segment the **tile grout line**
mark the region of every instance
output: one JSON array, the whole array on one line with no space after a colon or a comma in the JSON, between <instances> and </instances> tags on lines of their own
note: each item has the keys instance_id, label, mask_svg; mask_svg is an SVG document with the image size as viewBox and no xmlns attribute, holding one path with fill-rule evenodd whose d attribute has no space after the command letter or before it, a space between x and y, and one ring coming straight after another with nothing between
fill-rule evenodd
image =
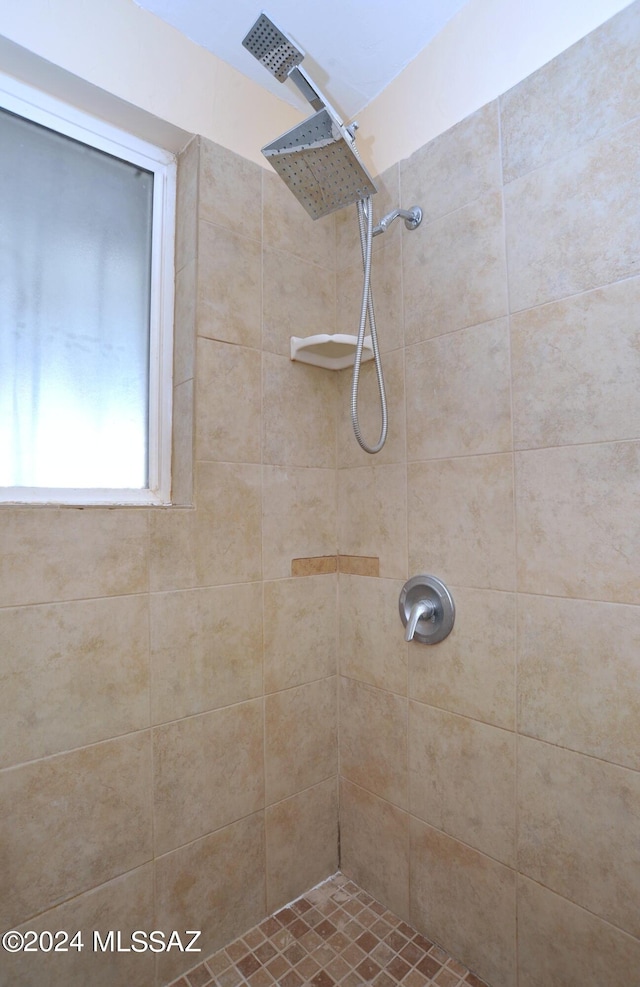
<instances>
[{"instance_id":1,"label":"tile grout line","mask_svg":"<svg viewBox=\"0 0 640 987\"><path fill-rule=\"evenodd\" d=\"M518 710L518 610L519 606L517 492L513 379L512 330L512 313L509 268L509 257L507 227L507 206L505 192L502 105L502 96L497 99L498 148L502 213L504 255L504 267L507 307L507 333L511 438L512 503L513 515L513 576L514 598L513 631L513 713L514 735L513 820L514 899L513 903L514 919L514 960L516 987L520 980L518 921L518 892L519 872L518 849L519 817L518 801L519 733Z\"/></svg>"}]
</instances>

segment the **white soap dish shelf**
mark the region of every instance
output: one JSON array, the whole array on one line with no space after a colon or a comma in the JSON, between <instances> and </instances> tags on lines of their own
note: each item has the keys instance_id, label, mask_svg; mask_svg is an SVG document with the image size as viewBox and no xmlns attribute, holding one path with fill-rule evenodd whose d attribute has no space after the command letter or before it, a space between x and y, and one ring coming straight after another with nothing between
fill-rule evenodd
<instances>
[{"instance_id":1,"label":"white soap dish shelf","mask_svg":"<svg viewBox=\"0 0 640 987\"><path fill-rule=\"evenodd\" d=\"M335 370L344 369L354 365L357 342L357 336L348 334L317 334L306 337L291 337L291 360L305 363L318 367ZM366 336L363 343L362 358L363 363L373 359L373 350L370 336Z\"/></svg>"}]
</instances>

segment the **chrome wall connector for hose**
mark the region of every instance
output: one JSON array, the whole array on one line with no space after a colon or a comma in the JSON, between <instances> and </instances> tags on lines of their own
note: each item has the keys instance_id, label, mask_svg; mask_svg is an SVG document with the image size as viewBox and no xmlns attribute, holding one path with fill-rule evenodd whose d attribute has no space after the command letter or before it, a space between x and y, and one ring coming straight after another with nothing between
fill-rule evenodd
<instances>
[{"instance_id":1,"label":"chrome wall connector for hose","mask_svg":"<svg viewBox=\"0 0 640 987\"><path fill-rule=\"evenodd\" d=\"M410 210L396 209L386 214L373 229L372 234L374 237L385 232L394 220L398 218L403 218L405 222L405 227L409 230L415 230L420 224L423 217L422 209L418 206L413 206Z\"/></svg>"}]
</instances>

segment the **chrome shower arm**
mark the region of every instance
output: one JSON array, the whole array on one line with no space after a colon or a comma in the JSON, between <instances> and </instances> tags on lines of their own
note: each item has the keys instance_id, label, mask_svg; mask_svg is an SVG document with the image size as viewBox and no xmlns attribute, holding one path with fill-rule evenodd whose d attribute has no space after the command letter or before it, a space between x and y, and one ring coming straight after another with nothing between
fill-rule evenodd
<instances>
[{"instance_id":1,"label":"chrome shower arm","mask_svg":"<svg viewBox=\"0 0 640 987\"><path fill-rule=\"evenodd\" d=\"M316 111L326 108L339 126L343 128L345 127L342 117L309 76L304 69L298 65L293 67L289 72L287 77L294 83L300 92ZM348 131L352 140L354 135Z\"/></svg>"},{"instance_id":2,"label":"chrome shower arm","mask_svg":"<svg viewBox=\"0 0 640 987\"><path fill-rule=\"evenodd\" d=\"M414 230L419 226L422 220L422 211L420 207L414 205L410 210L396 209L384 216L372 231L372 235L376 236L385 232L394 220L402 217L405 221L405 225L408 230Z\"/></svg>"},{"instance_id":3,"label":"chrome shower arm","mask_svg":"<svg viewBox=\"0 0 640 987\"><path fill-rule=\"evenodd\" d=\"M312 81L305 71L298 66L294 66L288 74L288 78L293 82L304 97L311 105L316 110L322 110L327 104L322 95L317 89Z\"/></svg>"}]
</instances>

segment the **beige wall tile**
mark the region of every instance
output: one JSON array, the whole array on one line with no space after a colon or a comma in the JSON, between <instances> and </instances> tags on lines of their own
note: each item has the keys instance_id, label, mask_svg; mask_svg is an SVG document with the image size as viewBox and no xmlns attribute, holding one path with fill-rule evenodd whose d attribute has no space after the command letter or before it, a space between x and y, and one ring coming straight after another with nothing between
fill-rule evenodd
<instances>
[{"instance_id":1,"label":"beige wall tile","mask_svg":"<svg viewBox=\"0 0 640 987\"><path fill-rule=\"evenodd\" d=\"M402 808L408 808L407 767L407 699L343 677L340 692L340 773L348 780Z\"/></svg>"},{"instance_id":2,"label":"beige wall tile","mask_svg":"<svg viewBox=\"0 0 640 987\"><path fill-rule=\"evenodd\" d=\"M198 534L207 538L197 550L199 581L212 583L249 582L261 576L260 540L261 520L261 470L260 466L225 464L201 464L198 473L197 501L199 518L203 528Z\"/></svg>"},{"instance_id":3,"label":"beige wall tile","mask_svg":"<svg viewBox=\"0 0 640 987\"><path fill-rule=\"evenodd\" d=\"M238 233L234 233L202 220L199 225L197 330L200 336L257 348L261 341L262 256L260 243Z\"/></svg>"},{"instance_id":4,"label":"beige wall tile","mask_svg":"<svg viewBox=\"0 0 640 987\"><path fill-rule=\"evenodd\" d=\"M25 921L31 916L140 865L151 858L151 761L150 736L147 731L0 772L2 833L1 842L5 849L5 880L12 893L4 896L0 909L0 928L10 928Z\"/></svg>"},{"instance_id":5,"label":"beige wall tile","mask_svg":"<svg viewBox=\"0 0 640 987\"><path fill-rule=\"evenodd\" d=\"M270 465L327 468L334 468L336 461L336 375L326 369L313 367L274 354L264 353L263 361L263 462Z\"/></svg>"},{"instance_id":6,"label":"beige wall tile","mask_svg":"<svg viewBox=\"0 0 640 987\"><path fill-rule=\"evenodd\" d=\"M403 310L401 241L399 236L389 236L395 227L391 227L378 238L381 246L372 253L371 283L373 294L375 320L381 354L403 347ZM358 335L361 314L363 279L363 265L359 243L346 267L338 269L336 288L337 292L337 309L336 332ZM400 219L396 224L404 225Z\"/></svg>"},{"instance_id":7,"label":"beige wall tile","mask_svg":"<svg viewBox=\"0 0 640 987\"><path fill-rule=\"evenodd\" d=\"M256 813L204 838L163 856L156 861L156 928L164 930L167 935L173 930L202 930L202 935L197 944L201 947L200 959L232 941L260 921L266 913L264 842L264 826L263 813ZM172 950L158 957L158 983L165 984L194 965L192 957Z\"/></svg>"},{"instance_id":8,"label":"beige wall tile","mask_svg":"<svg viewBox=\"0 0 640 987\"><path fill-rule=\"evenodd\" d=\"M264 807L263 746L264 729L262 700L255 700L156 727L153 732L154 762L154 838L156 855L201 837Z\"/></svg>"},{"instance_id":9,"label":"beige wall tile","mask_svg":"<svg viewBox=\"0 0 640 987\"><path fill-rule=\"evenodd\" d=\"M7 606L139 593L148 590L148 511L131 509L64 509L31 507L23 508L3 507L0 517L0 606Z\"/></svg>"},{"instance_id":10,"label":"beige wall tile","mask_svg":"<svg viewBox=\"0 0 640 987\"><path fill-rule=\"evenodd\" d=\"M520 595L518 603L518 724L521 732L544 741L640 770L640 749L638 734L640 719L640 608L612 604Z\"/></svg>"},{"instance_id":11,"label":"beige wall tile","mask_svg":"<svg viewBox=\"0 0 640 987\"><path fill-rule=\"evenodd\" d=\"M406 348L407 440L408 458L413 461L481 453L509 451L512 445L508 320L502 320L438 337Z\"/></svg>"},{"instance_id":12,"label":"beige wall tile","mask_svg":"<svg viewBox=\"0 0 640 987\"><path fill-rule=\"evenodd\" d=\"M336 778L331 779L267 808L265 815L267 874L267 910L271 913L291 901L335 872L338 867L338 803Z\"/></svg>"},{"instance_id":13,"label":"beige wall tile","mask_svg":"<svg viewBox=\"0 0 640 987\"><path fill-rule=\"evenodd\" d=\"M176 228L176 271L180 271L185 265L196 258L197 246L198 196L198 178L200 138L194 137L178 157L177 183Z\"/></svg>"},{"instance_id":14,"label":"beige wall tile","mask_svg":"<svg viewBox=\"0 0 640 987\"><path fill-rule=\"evenodd\" d=\"M501 186L499 143L498 102L494 100L418 150L401 164L402 202L421 205L425 222L431 222Z\"/></svg>"},{"instance_id":15,"label":"beige wall tile","mask_svg":"<svg viewBox=\"0 0 640 987\"><path fill-rule=\"evenodd\" d=\"M505 181L509 181L567 153L584 143L637 117L640 91L637 69L637 52L640 41L640 9L634 3L506 93L501 99L504 166Z\"/></svg>"},{"instance_id":16,"label":"beige wall tile","mask_svg":"<svg viewBox=\"0 0 640 987\"><path fill-rule=\"evenodd\" d=\"M272 804L323 781L337 772L336 677L331 677L267 696L265 700L265 767L267 804Z\"/></svg>"},{"instance_id":17,"label":"beige wall tile","mask_svg":"<svg viewBox=\"0 0 640 987\"><path fill-rule=\"evenodd\" d=\"M173 389L173 406L172 466L171 501L174 506L192 506L194 497L194 427L195 389L193 380L188 380Z\"/></svg>"},{"instance_id":18,"label":"beige wall tile","mask_svg":"<svg viewBox=\"0 0 640 987\"><path fill-rule=\"evenodd\" d=\"M417 643L409 646L409 685L411 698L508 729L515 729L515 599L513 595L484 590L467 589L449 586L456 609L454 629L451 634L436 646L427 648Z\"/></svg>"},{"instance_id":19,"label":"beige wall tile","mask_svg":"<svg viewBox=\"0 0 640 987\"><path fill-rule=\"evenodd\" d=\"M358 219L356 206L352 205L335 212L336 242L336 269L339 273L353 266L362 256L360 244ZM374 209L374 216L377 218L379 202ZM375 238L372 244L372 249L375 242Z\"/></svg>"},{"instance_id":20,"label":"beige wall tile","mask_svg":"<svg viewBox=\"0 0 640 987\"><path fill-rule=\"evenodd\" d=\"M150 600L151 669L151 705L153 722L158 723L247 700L262 693L262 583L249 583L238 586L206 588L172 593L153 594Z\"/></svg>"},{"instance_id":21,"label":"beige wall tile","mask_svg":"<svg viewBox=\"0 0 640 987\"><path fill-rule=\"evenodd\" d=\"M507 296L505 282L505 253L501 194L497 192L491 192L432 223L424 223L403 242L403 270L405 301L405 341L412 343L463 328L494 320L507 314Z\"/></svg>"},{"instance_id":22,"label":"beige wall tile","mask_svg":"<svg viewBox=\"0 0 640 987\"><path fill-rule=\"evenodd\" d=\"M193 587L198 584L198 567L194 546L200 544L198 537L198 525L202 526L201 520L195 509L182 508L150 512L150 551L149 576L150 590L154 592ZM195 476L196 484L200 470L196 468Z\"/></svg>"},{"instance_id":23,"label":"beige wall tile","mask_svg":"<svg viewBox=\"0 0 640 987\"><path fill-rule=\"evenodd\" d=\"M193 378L195 374L196 342L197 259L193 258L176 274L175 283L173 373L174 386Z\"/></svg>"},{"instance_id":24,"label":"beige wall tile","mask_svg":"<svg viewBox=\"0 0 640 987\"><path fill-rule=\"evenodd\" d=\"M380 573L383 577L405 579L407 571L406 521L406 467L399 464L343 469L338 472L338 528L340 552L346 554L376 556L380 558Z\"/></svg>"},{"instance_id":25,"label":"beige wall tile","mask_svg":"<svg viewBox=\"0 0 640 987\"><path fill-rule=\"evenodd\" d=\"M303 577L264 583L264 690L268 693L286 689L335 674L337 662L337 583L335 574Z\"/></svg>"},{"instance_id":26,"label":"beige wall tile","mask_svg":"<svg viewBox=\"0 0 640 987\"><path fill-rule=\"evenodd\" d=\"M408 469L408 501L409 569L412 573L433 573L447 583L480 588L510 590L514 588L515 550L514 539L512 458L509 454L470 457L411 464Z\"/></svg>"},{"instance_id":27,"label":"beige wall tile","mask_svg":"<svg viewBox=\"0 0 640 987\"><path fill-rule=\"evenodd\" d=\"M336 327L335 313L336 295L335 272L303 260L296 255L285 251L265 248L263 256L263 349L290 358L290 336L303 337L315 334L352 331Z\"/></svg>"},{"instance_id":28,"label":"beige wall tile","mask_svg":"<svg viewBox=\"0 0 640 987\"><path fill-rule=\"evenodd\" d=\"M409 708L409 783L411 812L431 825L510 866L515 865L515 805L516 739L513 733L419 703L411 702Z\"/></svg>"},{"instance_id":29,"label":"beige wall tile","mask_svg":"<svg viewBox=\"0 0 640 987\"><path fill-rule=\"evenodd\" d=\"M388 430L386 442L380 452L374 455L376 465L405 462L406 458L404 356L402 349L381 354L382 370L388 409ZM351 401L353 369L346 368L337 375L338 383L337 445L338 463L339 467L371 466L373 455L362 450L355 437L351 414ZM361 365L358 394L358 418L361 435L369 445L376 445L381 435L382 421L381 404L375 362L369 361Z\"/></svg>"},{"instance_id":30,"label":"beige wall tile","mask_svg":"<svg viewBox=\"0 0 640 987\"><path fill-rule=\"evenodd\" d=\"M341 870L405 921L409 921L409 817L406 812L341 778L340 797Z\"/></svg>"},{"instance_id":31,"label":"beige wall tile","mask_svg":"<svg viewBox=\"0 0 640 987\"><path fill-rule=\"evenodd\" d=\"M1 982L12 987L33 987L37 984L45 984L49 987L113 987L147 987L154 982L155 960L153 953L102 951L94 946L94 933L99 933L101 942L106 942L110 930L120 930L122 947L129 947L131 933L138 930L150 931L154 928L153 895L153 865L149 863L29 920L19 931L53 932L55 938L58 929L68 933L67 952L3 953ZM69 942L79 930L84 948L76 950ZM66 945L60 936L53 941L60 946Z\"/></svg>"},{"instance_id":32,"label":"beige wall tile","mask_svg":"<svg viewBox=\"0 0 640 987\"><path fill-rule=\"evenodd\" d=\"M136 596L0 610L0 652L3 656L0 671L0 767L34 759L144 728L149 725L148 605L145 596Z\"/></svg>"},{"instance_id":33,"label":"beige wall tile","mask_svg":"<svg viewBox=\"0 0 640 987\"><path fill-rule=\"evenodd\" d=\"M255 463L261 462L261 413L262 399L261 392L262 356L258 350L200 338L198 342L198 371L196 387L196 456L198 460Z\"/></svg>"},{"instance_id":34,"label":"beige wall tile","mask_svg":"<svg viewBox=\"0 0 640 987\"><path fill-rule=\"evenodd\" d=\"M637 480L640 463L640 444L630 442L549 449L516 454L516 473L519 589L526 592L634 603L640 602L640 579L636 562L640 551L640 530L628 521L637 514L640 503Z\"/></svg>"},{"instance_id":35,"label":"beige wall tile","mask_svg":"<svg viewBox=\"0 0 640 987\"><path fill-rule=\"evenodd\" d=\"M518 878L518 911L519 987L601 987L605 984L635 984L640 968L640 942L557 895L525 878Z\"/></svg>"},{"instance_id":36,"label":"beige wall tile","mask_svg":"<svg viewBox=\"0 0 640 987\"><path fill-rule=\"evenodd\" d=\"M494 987L516 987L516 960L515 951L516 925L515 902L516 898L515 873L505 866L433 829L414 817L410 821L412 878L411 883L411 922L429 938L435 940Z\"/></svg>"},{"instance_id":37,"label":"beige wall tile","mask_svg":"<svg viewBox=\"0 0 640 987\"><path fill-rule=\"evenodd\" d=\"M539 169L505 187L505 217L511 311L517 311L638 274L639 233L635 219L636 186L634 176L640 164L640 122L633 122L611 135L591 141L578 150Z\"/></svg>"},{"instance_id":38,"label":"beige wall tile","mask_svg":"<svg viewBox=\"0 0 640 987\"><path fill-rule=\"evenodd\" d=\"M640 435L640 399L637 382L640 371L640 331L637 325L637 313L640 302L640 279L631 279L512 316L512 340L514 423L515 445L521 448L636 438Z\"/></svg>"},{"instance_id":39,"label":"beige wall tile","mask_svg":"<svg viewBox=\"0 0 640 987\"><path fill-rule=\"evenodd\" d=\"M264 467L264 509L263 529L264 579L274 579L288 577L291 571L291 559L336 554L337 542L336 519L336 471L329 469L317 469Z\"/></svg>"},{"instance_id":40,"label":"beige wall tile","mask_svg":"<svg viewBox=\"0 0 640 987\"><path fill-rule=\"evenodd\" d=\"M518 810L519 814L518 861L521 872L635 936L640 933L640 874L637 867L638 821L640 814L640 773L522 737L518 751Z\"/></svg>"},{"instance_id":41,"label":"beige wall tile","mask_svg":"<svg viewBox=\"0 0 640 987\"><path fill-rule=\"evenodd\" d=\"M151 548L150 581L152 592L259 580L262 573L261 532L262 469L259 465L199 463L196 472L196 494L197 510L178 510L153 512L151 516Z\"/></svg>"},{"instance_id":42,"label":"beige wall tile","mask_svg":"<svg viewBox=\"0 0 640 987\"><path fill-rule=\"evenodd\" d=\"M314 221L309 216L303 207L278 175L263 170L263 241L266 246L290 252L305 260L323 267L331 271L335 271L335 216L330 215Z\"/></svg>"},{"instance_id":43,"label":"beige wall tile","mask_svg":"<svg viewBox=\"0 0 640 987\"><path fill-rule=\"evenodd\" d=\"M261 167L224 147L204 138L200 138L199 215L201 219L257 240L261 239L262 173Z\"/></svg>"},{"instance_id":44,"label":"beige wall tile","mask_svg":"<svg viewBox=\"0 0 640 987\"><path fill-rule=\"evenodd\" d=\"M404 640L404 631L398 611L398 600L403 583L399 580L373 579L369 577L341 574L339 581L340 593L340 670L343 675L401 695L407 695L407 645Z\"/></svg>"}]
</instances>

